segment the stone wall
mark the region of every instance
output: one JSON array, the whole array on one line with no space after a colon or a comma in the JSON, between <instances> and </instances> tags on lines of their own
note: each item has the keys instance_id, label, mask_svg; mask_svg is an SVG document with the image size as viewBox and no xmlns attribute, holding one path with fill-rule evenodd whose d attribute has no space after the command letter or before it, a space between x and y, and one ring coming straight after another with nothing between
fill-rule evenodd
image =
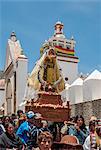
<instances>
[{"instance_id":1,"label":"stone wall","mask_svg":"<svg viewBox=\"0 0 101 150\"><path fill-rule=\"evenodd\" d=\"M81 103L71 105L71 116L82 115L84 118L87 125L88 125L89 120L92 115L96 116L97 118L101 118L101 99L99 99L97 100L89 101Z\"/></svg>"}]
</instances>

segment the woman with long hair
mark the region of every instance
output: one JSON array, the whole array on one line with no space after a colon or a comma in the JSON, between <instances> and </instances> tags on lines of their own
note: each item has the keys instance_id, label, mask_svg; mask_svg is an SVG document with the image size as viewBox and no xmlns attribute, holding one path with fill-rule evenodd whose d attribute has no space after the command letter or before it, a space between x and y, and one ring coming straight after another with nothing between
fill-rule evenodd
<instances>
[{"instance_id":1,"label":"woman with long hair","mask_svg":"<svg viewBox=\"0 0 101 150\"><path fill-rule=\"evenodd\" d=\"M84 142L89 133L87 130L83 116L79 115L81 116L76 116L75 121L75 125L74 126L70 126L69 131L69 135L73 135L77 137L79 141L79 143L83 145Z\"/></svg>"},{"instance_id":2,"label":"woman with long hair","mask_svg":"<svg viewBox=\"0 0 101 150\"><path fill-rule=\"evenodd\" d=\"M21 140L14 132L14 128L13 124L9 123L6 123L5 126L5 131L7 132L2 133L0 136L0 146L1 150L6 150L8 148L9 149L13 149L14 148L20 150L24 149L23 148L23 144Z\"/></svg>"}]
</instances>

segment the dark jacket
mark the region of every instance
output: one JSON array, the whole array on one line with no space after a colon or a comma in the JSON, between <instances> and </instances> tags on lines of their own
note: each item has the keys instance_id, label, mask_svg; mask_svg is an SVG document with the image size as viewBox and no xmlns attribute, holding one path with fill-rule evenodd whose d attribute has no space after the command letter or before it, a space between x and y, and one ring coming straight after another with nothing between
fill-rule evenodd
<instances>
[{"instance_id":1,"label":"dark jacket","mask_svg":"<svg viewBox=\"0 0 101 150\"><path fill-rule=\"evenodd\" d=\"M79 142L82 146L85 140L89 134L89 133L86 127L79 131L77 130L76 129L74 126L71 126L69 129L69 135L73 135L77 137L79 141Z\"/></svg>"},{"instance_id":2,"label":"dark jacket","mask_svg":"<svg viewBox=\"0 0 101 150\"><path fill-rule=\"evenodd\" d=\"M6 148L12 149L13 148L19 148L17 149L22 150L23 144L19 137L14 134L13 136L12 136L6 132L1 135L0 136L0 147L1 149L0 150L6 150Z\"/></svg>"},{"instance_id":3,"label":"dark jacket","mask_svg":"<svg viewBox=\"0 0 101 150\"><path fill-rule=\"evenodd\" d=\"M2 126L0 124L0 135L4 132Z\"/></svg>"}]
</instances>

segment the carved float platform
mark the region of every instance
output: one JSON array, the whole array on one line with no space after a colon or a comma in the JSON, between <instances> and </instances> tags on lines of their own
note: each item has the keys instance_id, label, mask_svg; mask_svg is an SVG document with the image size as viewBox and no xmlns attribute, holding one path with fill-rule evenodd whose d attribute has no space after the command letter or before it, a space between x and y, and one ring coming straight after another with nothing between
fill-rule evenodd
<instances>
[{"instance_id":1,"label":"carved float platform","mask_svg":"<svg viewBox=\"0 0 101 150\"><path fill-rule=\"evenodd\" d=\"M27 112L29 111L33 111L39 113L43 114L42 115L42 117L44 120L58 122L62 122L66 120L69 120L70 116L70 108L69 103L68 101L66 106L64 106L62 101L61 99L61 95L48 92L41 92L39 93L38 94L38 99L35 101L34 99L30 101L28 101L25 107L25 111Z\"/></svg>"}]
</instances>

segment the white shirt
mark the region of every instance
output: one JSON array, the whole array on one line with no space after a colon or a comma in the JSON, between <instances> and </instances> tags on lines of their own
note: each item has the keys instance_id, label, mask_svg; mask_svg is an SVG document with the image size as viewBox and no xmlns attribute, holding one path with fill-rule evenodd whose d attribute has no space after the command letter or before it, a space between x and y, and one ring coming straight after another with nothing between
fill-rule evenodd
<instances>
[{"instance_id":1,"label":"white shirt","mask_svg":"<svg viewBox=\"0 0 101 150\"><path fill-rule=\"evenodd\" d=\"M90 134L86 139L83 146L84 150L90 150Z\"/></svg>"}]
</instances>

